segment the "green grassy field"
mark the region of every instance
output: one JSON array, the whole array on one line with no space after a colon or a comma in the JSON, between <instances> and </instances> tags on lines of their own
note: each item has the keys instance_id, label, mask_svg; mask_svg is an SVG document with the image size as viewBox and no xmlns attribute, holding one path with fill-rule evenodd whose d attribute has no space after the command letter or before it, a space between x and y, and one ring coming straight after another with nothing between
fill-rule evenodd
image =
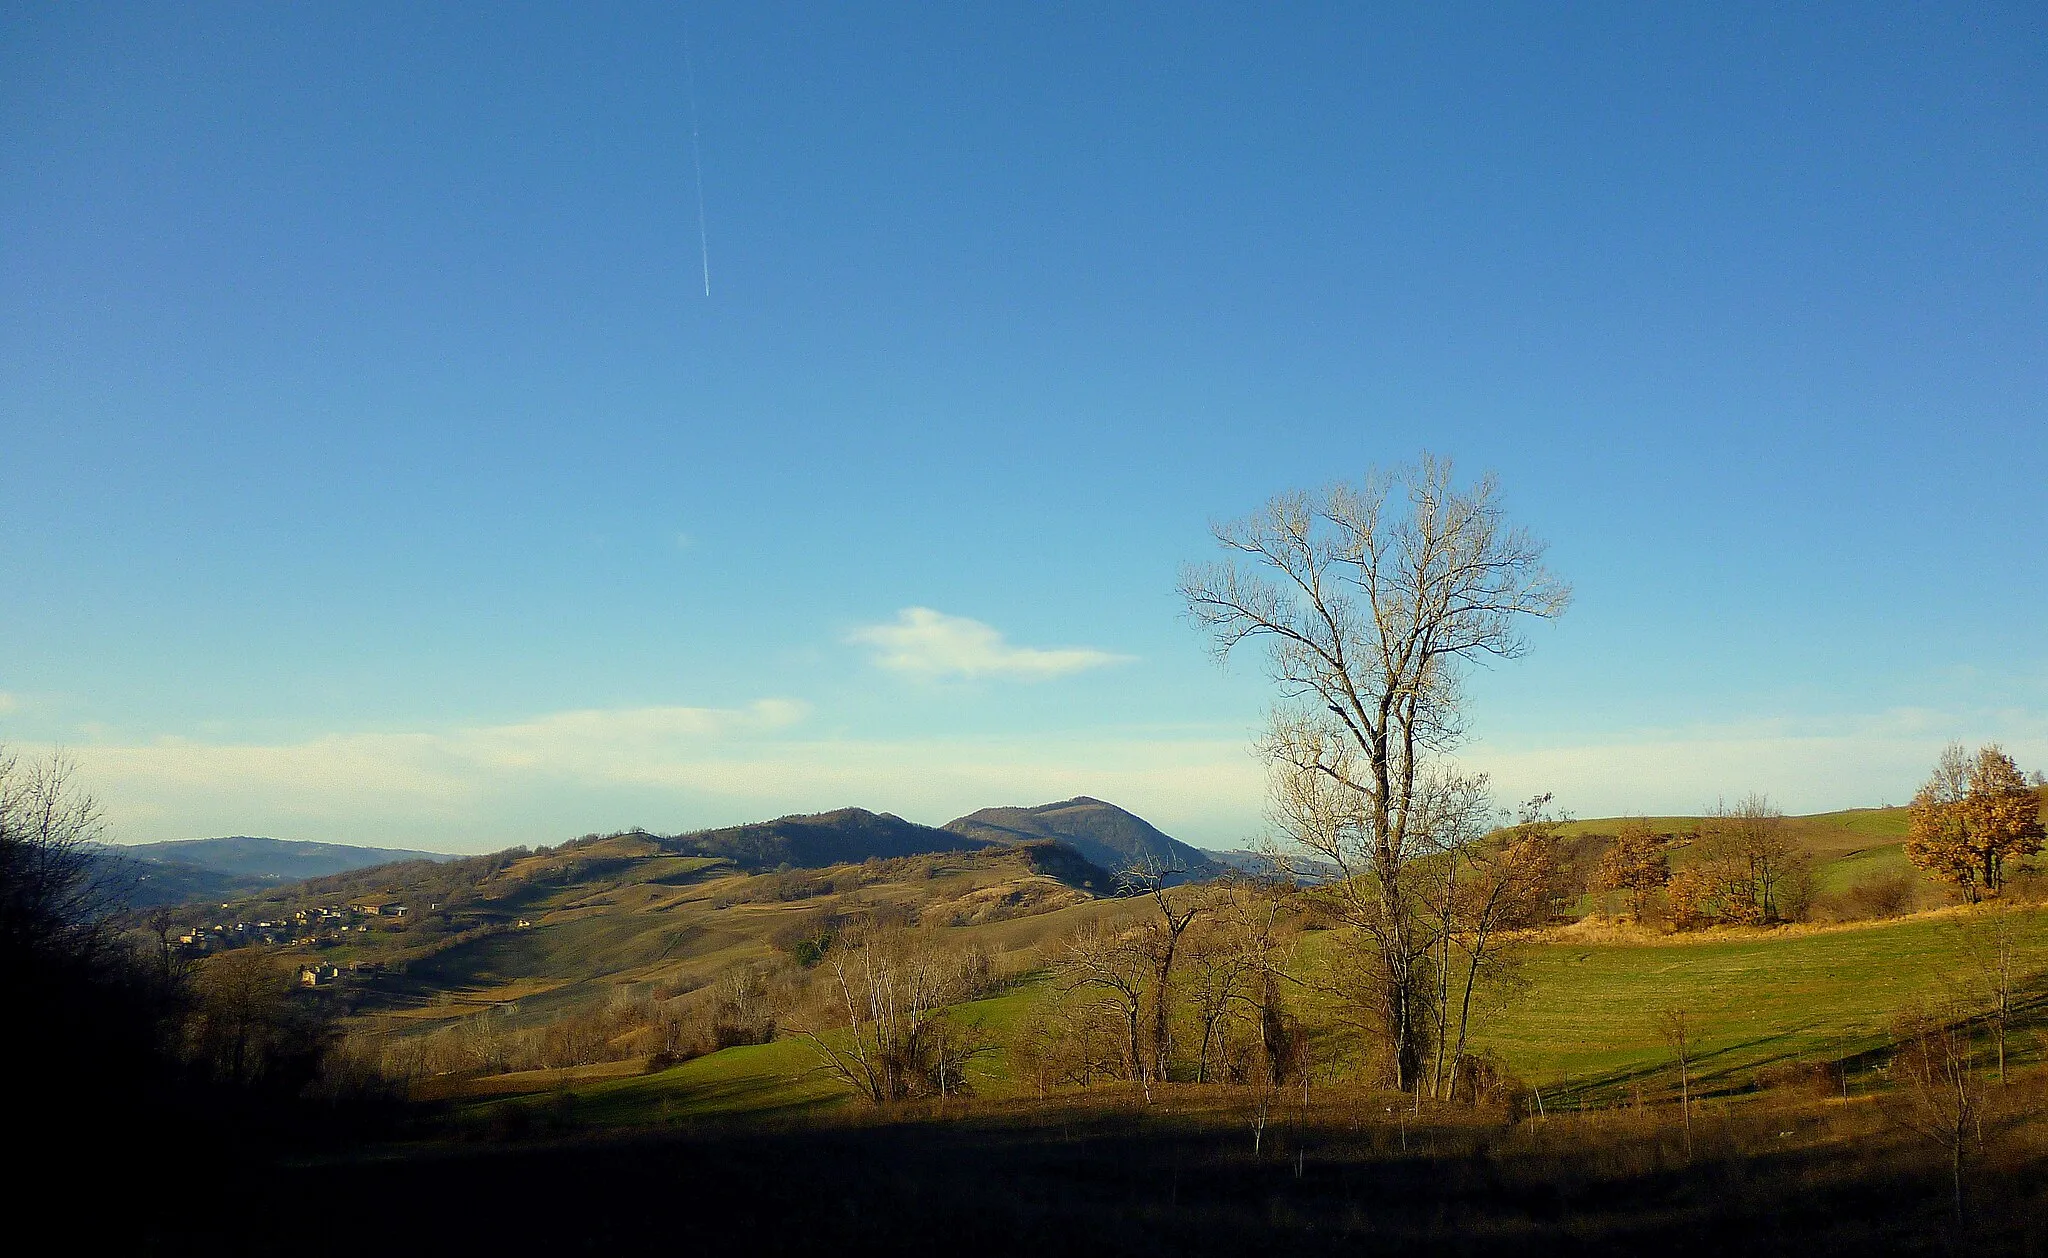
<instances>
[{"instance_id":1,"label":"green grassy field","mask_svg":"<svg viewBox=\"0 0 2048 1258\"><path fill-rule=\"evenodd\" d=\"M630 1077L554 1083L537 1071L532 1092L569 1092L576 1122L606 1127L657 1126L679 1121L734 1117L767 1118L811 1112L855 1102L854 1093L820 1069L820 1056L807 1040L787 1036L769 1043L728 1048L659 1072ZM984 1029L996 1045L1036 996L1036 977L1005 994L955 1007L957 1016ZM1015 1091L1006 1059L999 1047L975 1059L968 1071L978 1095L1001 1097ZM503 1106L533 1103L495 1097L478 1099L464 1107L473 1118L486 1118Z\"/></svg>"},{"instance_id":2,"label":"green grassy field","mask_svg":"<svg viewBox=\"0 0 2048 1258\"><path fill-rule=\"evenodd\" d=\"M1613 1102L1639 1088L1654 1098L1677 1086L1672 1054L1658 1036L1654 1019L1663 1008L1684 1007L1695 1022L1694 1078L1707 1091L1747 1088L1760 1069L1793 1061L1849 1061L1866 1074L1880 1063L1890 1021L1909 1001L1936 994L1968 973L1972 914L1939 914L1866 927L1703 938L1660 943L1546 942L1527 953L1525 994L1476 1028L1476 1047L1496 1050L1516 1074L1541 1088L1558 1104ZM850 1092L817 1070L818 1057L806 1042L787 1038L768 1044L723 1050L659 1073L574 1086L577 1118L601 1125L643 1125L698 1118L787 1115L851 1102ZM984 1027L997 1044L1036 996L1042 977L1031 976L1005 995L959 1007L962 1016ZM2048 968L2048 910L2022 913L2020 964L2027 972ZM970 1070L979 1094L1001 1098L1017 1091L999 1047L978 1059ZM2011 1046L2015 1065L2045 1057L2039 992Z\"/></svg>"},{"instance_id":3,"label":"green grassy field","mask_svg":"<svg viewBox=\"0 0 2048 1258\"><path fill-rule=\"evenodd\" d=\"M1671 1054L1659 1038L1653 1021L1663 1008L1685 1008L1698 1024L1698 1072L1722 1087L1745 1084L1758 1068L1795 1059L1843 1059L1883 1045L1888 1024L1902 1007L1959 982L1969 996L1970 932L1980 917L1945 913L1862 927L1651 943L1548 943L1532 949L1526 965L1529 991L1480 1030L1481 1042L1498 1050L1516 1072L1538 1085L1608 1094L1638 1083L1660 1091L1671 1085ZM2021 971L2048 968L2048 912L2023 913ZM2030 1058L2042 1052L2037 1035L2021 1035L2021 1048Z\"/></svg>"},{"instance_id":4,"label":"green grassy field","mask_svg":"<svg viewBox=\"0 0 2048 1258\"><path fill-rule=\"evenodd\" d=\"M1902 843L1908 831L1908 810L1899 807L1852 809L1827 813L1785 817L1784 824L1789 833L1812 850L1818 860L1827 861L1870 847ZM1574 820L1561 827L1560 834L1567 838L1585 835L1614 835L1627 818L1611 817ZM1682 835L1697 833L1704 818L1699 816L1661 816L1638 818L1659 834Z\"/></svg>"}]
</instances>

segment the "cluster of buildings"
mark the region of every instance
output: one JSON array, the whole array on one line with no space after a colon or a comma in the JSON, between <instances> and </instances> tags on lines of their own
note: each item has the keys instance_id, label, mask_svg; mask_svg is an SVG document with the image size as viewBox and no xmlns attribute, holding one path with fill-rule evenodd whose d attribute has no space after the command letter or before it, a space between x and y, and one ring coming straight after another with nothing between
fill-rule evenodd
<instances>
[{"instance_id":1,"label":"cluster of buildings","mask_svg":"<svg viewBox=\"0 0 2048 1258\"><path fill-rule=\"evenodd\" d=\"M175 936L179 945L190 951L206 953L256 944L281 944L319 942L341 942L349 931L368 932L371 928L366 919L404 919L408 914L408 906L381 898L336 905L303 908L273 920L222 922L194 926Z\"/></svg>"},{"instance_id":2,"label":"cluster of buildings","mask_svg":"<svg viewBox=\"0 0 2048 1258\"><path fill-rule=\"evenodd\" d=\"M298 972L298 981L301 986L310 987L326 986L337 982L345 975L356 977L379 973L384 969L383 963L374 961L351 961L344 966L329 963L301 965Z\"/></svg>"}]
</instances>

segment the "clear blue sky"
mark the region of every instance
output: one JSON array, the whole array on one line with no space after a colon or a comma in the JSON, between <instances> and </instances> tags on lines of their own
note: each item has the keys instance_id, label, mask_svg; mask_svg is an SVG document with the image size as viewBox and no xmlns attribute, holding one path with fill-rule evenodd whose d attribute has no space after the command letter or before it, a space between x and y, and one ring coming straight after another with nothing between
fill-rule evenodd
<instances>
[{"instance_id":1,"label":"clear blue sky","mask_svg":"<svg viewBox=\"0 0 2048 1258\"><path fill-rule=\"evenodd\" d=\"M1472 766L1492 771L1504 798L1550 788L1576 813L1691 811L1757 789L1798 811L1903 800L1947 739L2004 740L2027 768L2048 767L2048 323L2048 10L2008 7L1436 6L1368 14L1185 6L691 6L712 293L703 295L680 6L5 6L0 55L0 741L72 749L124 842L228 833L475 849L637 824L670 830L853 802L934 823L977 806L1093 794L1128 804L1190 841L1229 847L1259 828L1260 776L1246 746L1270 697L1253 660L1219 671L1173 599L1176 567L1208 555L1207 521L1428 448L1500 475L1511 512L1546 538L1579 600L1525 660L1474 679Z\"/></svg>"}]
</instances>

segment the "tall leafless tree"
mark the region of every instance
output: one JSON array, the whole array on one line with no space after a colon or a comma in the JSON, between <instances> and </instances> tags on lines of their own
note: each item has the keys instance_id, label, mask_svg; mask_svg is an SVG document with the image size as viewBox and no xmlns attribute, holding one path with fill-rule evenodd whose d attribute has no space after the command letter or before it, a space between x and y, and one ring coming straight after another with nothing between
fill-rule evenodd
<instances>
[{"instance_id":1,"label":"tall leafless tree","mask_svg":"<svg viewBox=\"0 0 2048 1258\"><path fill-rule=\"evenodd\" d=\"M1444 761L1463 735L1460 673L1471 661L1522 655L1524 620L1558 616L1569 602L1569 589L1542 564L1544 545L1506 520L1492 476L1460 488L1447 461L1425 455L1419 464L1318 491L1280 494L1251 516L1213 529L1227 559L1185 569L1179 587L1193 618L1211 632L1219 657L1254 639L1267 648L1271 675L1283 695L1264 746L1276 771L1276 818L1293 842L1337 868L1344 919L1371 940L1386 1009L1396 1084L1405 1088L1418 1076L1427 1028L1428 906L1418 903L1409 875L1412 862L1439 849L1439 831L1465 783Z\"/></svg>"}]
</instances>

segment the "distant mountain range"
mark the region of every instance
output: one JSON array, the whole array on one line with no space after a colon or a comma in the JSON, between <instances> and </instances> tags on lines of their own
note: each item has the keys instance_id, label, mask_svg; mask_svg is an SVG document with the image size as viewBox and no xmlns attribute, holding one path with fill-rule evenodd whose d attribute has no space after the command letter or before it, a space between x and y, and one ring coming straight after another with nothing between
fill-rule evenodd
<instances>
[{"instance_id":1,"label":"distant mountain range","mask_svg":"<svg viewBox=\"0 0 2048 1258\"><path fill-rule=\"evenodd\" d=\"M675 835L659 840L670 851L722 858L743 869L808 868L942 852L1027 847L1034 865L1073 885L1109 890L1123 871L1148 867L1164 872L1171 883L1216 878L1238 862L1173 839L1137 815L1104 801L1083 796L1035 807L989 807L934 828L858 807ZM275 884L334 875L400 862L456 860L444 853L243 836L99 848L108 876L133 907L227 899Z\"/></svg>"},{"instance_id":2,"label":"distant mountain range","mask_svg":"<svg viewBox=\"0 0 2048 1258\"><path fill-rule=\"evenodd\" d=\"M157 842L130 846L99 846L104 877L130 906L141 907L224 898L257 890L266 885L307 879L406 861L456 859L448 854L247 836Z\"/></svg>"},{"instance_id":3,"label":"distant mountain range","mask_svg":"<svg viewBox=\"0 0 2048 1258\"><path fill-rule=\"evenodd\" d=\"M448 860L456 858L444 853L245 836L159 842L122 847L120 852L131 859L186 865L229 875L270 880L296 880L324 876L377 865L416 860Z\"/></svg>"}]
</instances>

